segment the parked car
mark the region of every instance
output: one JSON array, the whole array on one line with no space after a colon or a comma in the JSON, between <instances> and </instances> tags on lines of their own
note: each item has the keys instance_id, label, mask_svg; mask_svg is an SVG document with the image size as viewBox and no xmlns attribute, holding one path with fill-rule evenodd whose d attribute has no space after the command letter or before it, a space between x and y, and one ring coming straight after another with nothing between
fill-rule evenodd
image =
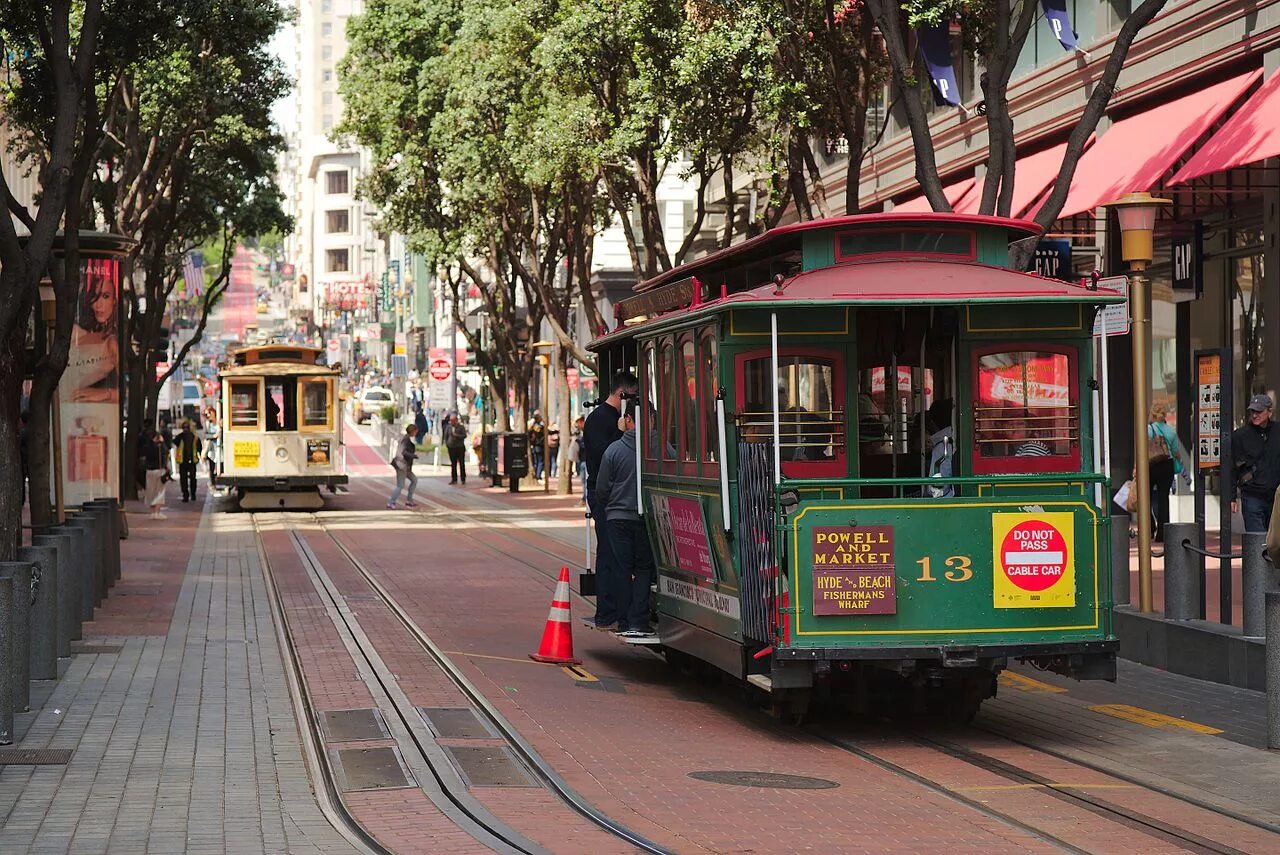
<instances>
[{"instance_id":1,"label":"parked car","mask_svg":"<svg viewBox=\"0 0 1280 855\"><path fill-rule=\"evenodd\" d=\"M372 386L361 390L356 397L354 408L354 419L359 425L368 422L373 414L394 403L393 391L384 387Z\"/></svg>"}]
</instances>

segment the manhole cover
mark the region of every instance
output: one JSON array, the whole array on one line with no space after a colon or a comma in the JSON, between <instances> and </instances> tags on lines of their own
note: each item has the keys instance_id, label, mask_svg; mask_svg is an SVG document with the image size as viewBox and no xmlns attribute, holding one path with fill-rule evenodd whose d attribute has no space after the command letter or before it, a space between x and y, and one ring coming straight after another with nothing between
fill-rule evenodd
<instances>
[{"instance_id":1,"label":"manhole cover","mask_svg":"<svg viewBox=\"0 0 1280 855\"><path fill-rule=\"evenodd\" d=\"M469 786L480 787L532 787L538 785L506 746L443 746L451 755L455 765Z\"/></svg>"},{"instance_id":2,"label":"manhole cover","mask_svg":"<svg viewBox=\"0 0 1280 855\"><path fill-rule=\"evenodd\" d=\"M826 789L839 787L838 783L828 780L812 777L756 771L699 771L688 773L688 777L712 783L746 787L777 789Z\"/></svg>"},{"instance_id":3,"label":"manhole cover","mask_svg":"<svg viewBox=\"0 0 1280 855\"><path fill-rule=\"evenodd\" d=\"M500 736L470 708L418 708L419 712L438 737L463 739L478 738L495 738Z\"/></svg>"},{"instance_id":4,"label":"manhole cover","mask_svg":"<svg viewBox=\"0 0 1280 855\"><path fill-rule=\"evenodd\" d=\"M378 710L372 709L327 710L320 713L320 724L329 742L342 742L379 739L388 737L389 733Z\"/></svg>"},{"instance_id":5,"label":"manhole cover","mask_svg":"<svg viewBox=\"0 0 1280 855\"><path fill-rule=\"evenodd\" d=\"M0 766L9 765L64 765L68 763L72 755L72 750L66 749L24 749L2 748L0 752Z\"/></svg>"},{"instance_id":6,"label":"manhole cover","mask_svg":"<svg viewBox=\"0 0 1280 855\"><path fill-rule=\"evenodd\" d=\"M411 785L411 779L395 749L389 748L345 749L334 752L342 782L341 789L345 792L389 788L403 788Z\"/></svg>"}]
</instances>

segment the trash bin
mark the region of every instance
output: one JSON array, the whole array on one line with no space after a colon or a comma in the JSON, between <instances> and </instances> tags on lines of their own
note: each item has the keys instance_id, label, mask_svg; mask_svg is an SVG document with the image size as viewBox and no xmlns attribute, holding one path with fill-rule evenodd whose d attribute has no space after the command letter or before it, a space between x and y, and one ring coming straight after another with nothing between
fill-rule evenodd
<instances>
[{"instance_id":1,"label":"trash bin","mask_svg":"<svg viewBox=\"0 0 1280 855\"><path fill-rule=\"evenodd\" d=\"M518 492L520 478L527 477L529 473L529 447L528 434L521 432L506 432L501 435L501 458L502 474L507 480L511 492Z\"/></svg>"}]
</instances>

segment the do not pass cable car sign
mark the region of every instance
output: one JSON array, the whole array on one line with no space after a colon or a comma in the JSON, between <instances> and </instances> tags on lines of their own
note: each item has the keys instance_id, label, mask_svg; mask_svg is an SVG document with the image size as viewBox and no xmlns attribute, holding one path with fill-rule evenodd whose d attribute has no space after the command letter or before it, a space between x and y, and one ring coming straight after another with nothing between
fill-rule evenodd
<instances>
[{"instance_id":1,"label":"do not pass cable car sign","mask_svg":"<svg viewBox=\"0 0 1280 855\"><path fill-rule=\"evenodd\" d=\"M429 366L429 372L431 379L439 381L446 381L450 379L452 375L452 366L445 358L438 358L431 360Z\"/></svg>"},{"instance_id":2,"label":"do not pass cable car sign","mask_svg":"<svg viewBox=\"0 0 1280 855\"><path fill-rule=\"evenodd\" d=\"M1074 515L1069 512L1046 512L1042 513L999 513L993 515L994 577L994 608L1030 608L1073 607L1075 602L1074 553Z\"/></svg>"}]
</instances>

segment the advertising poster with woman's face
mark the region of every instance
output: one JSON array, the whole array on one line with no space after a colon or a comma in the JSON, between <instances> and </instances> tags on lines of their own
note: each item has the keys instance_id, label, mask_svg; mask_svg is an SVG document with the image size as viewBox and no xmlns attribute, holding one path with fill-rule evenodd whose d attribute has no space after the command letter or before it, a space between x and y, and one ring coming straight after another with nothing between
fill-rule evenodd
<instances>
[{"instance_id":1,"label":"advertising poster with woman's face","mask_svg":"<svg viewBox=\"0 0 1280 855\"><path fill-rule=\"evenodd\" d=\"M77 505L92 499L118 496L120 408L119 299L118 261L114 259L88 259L82 262L80 291L73 328L68 364L59 386L63 449L64 502L69 505Z\"/></svg>"}]
</instances>

